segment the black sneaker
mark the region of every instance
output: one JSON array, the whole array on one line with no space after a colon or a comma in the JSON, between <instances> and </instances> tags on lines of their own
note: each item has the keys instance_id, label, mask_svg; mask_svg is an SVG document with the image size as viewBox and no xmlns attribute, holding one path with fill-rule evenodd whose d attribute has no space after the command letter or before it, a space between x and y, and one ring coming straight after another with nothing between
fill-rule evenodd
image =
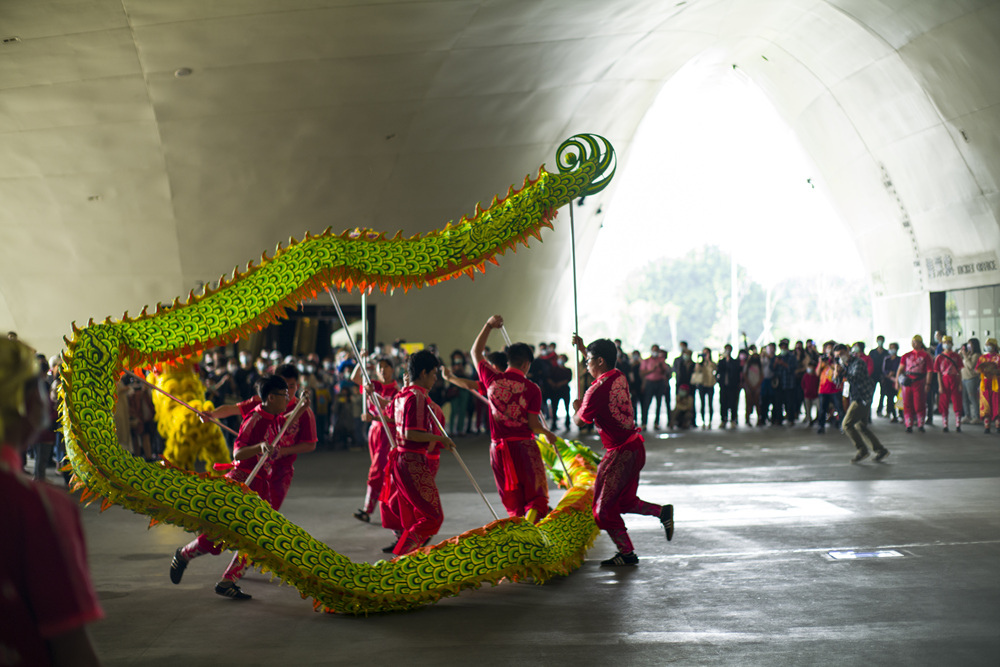
<instances>
[{"instance_id":1,"label":"black sneaker","mask_svg":"<svg viewBox=\"0 0 1000 667\"><path fill-rule=\"evenodd\" d=\"M184 572L188 564L188 561L184 559L181 553L182 549L178 548L173 556L170 567L170 578L173 584L180 584Z\"/></svg>"},{"instance_id":2,"label":"black sneaker","mask_svg":"<svg viewBox=\"0 0 1000 667\"><path fill-rule=\"evenodd\" d=\"M252 599L252 595L244 593L239 586L231 582L220 583L215 586L215 593L221 596L227 597L238 600L247 600Z\"/></svg>"},{"instance_id":3,"label":"black sneaker","mask_svg":"<svg viewBox=\"0 0 1000 667\"><path fill-rule=\"evenodd\" d=\"M665 530L667 541L671 541L674 530L673 511L673 504L667 504L662 507L659 517L661 523Z\"/></svg>"},{"instance_id":4,"label":"black sneaker","mask_svg":"<svg viewBox=\"0 0 1000 667\"><path fill-rule=\"evenodd\" d=\"M961 433L962 431L962 430L960 425L957 425L955 429L956 434L957 433Z\"/></svg>"},{"instance_id":5,"label":"black sneaker","mask_svg":"<svg viewBox=\"0 0 1000 667\"><path fill-rule=\"evenodd\" d=\"M856 455L851 459L851 463L859 463L865 459L870 455L870 451L866 448L857 451Z\"/></svg>"},{"instance_id":6,"label":"black sneaker","mask_svg":"<svg viewBox=\"0 0 1000 667\"><path fill-rule=\"evenodd\" d=\"M918 431L921 433L925 433L926 432L924 427L920 426L922 427L918 427Z\"/></svg>"},{"instance_id":7,"label":"black sneaker","mask_svg":"<svg viewBox=\"0 0 1000 667\"><path fill-rule=\"evenodd\" d=\"M370 517L369 513L362 509L358 509L353 515L356 519L366 523L370 523Z\"/></svg>"},{"instance_id":8,"label":"black sneaker","mask_svg":"<svg viewBox=\"0 0 1000 667\"><path fill-rule=\"evenodd\" d=\"M619 552L615 556L600 563L601 566L634 566L638 564L639 560L638 556L633 552L626 554Z\"/></svg>"},{"instance_id":9,"label":"black sneaker","mask_svg":"<svg viewBox=\"0 0 1000 667\"><path fill-rule=\"evenodd\" d=\"M911 426L907 426L905 430L906 433L912 433L912 428Z\"/></svg>"},{"instance_id":10,"label":"black sneaker","mask_svg":"<svg viewBox=\"0 0 1000 667\"><path fill-rule=\"evenodd\" d=\"M394 542L382 548L381 551L384 553L393 553L396 546L397 542Z\"/></svg>"},{"instance_id":11,"label":"black sneaker","mask_svg":"<svg viewBox=\"0 0 1000 667\"><path fill-rule=\"evenodd\" d=\"M883 448L876 453L873 459L874 462L880 462L886 458L890 454L889 450Z\"/></svg>"}]
</instances>

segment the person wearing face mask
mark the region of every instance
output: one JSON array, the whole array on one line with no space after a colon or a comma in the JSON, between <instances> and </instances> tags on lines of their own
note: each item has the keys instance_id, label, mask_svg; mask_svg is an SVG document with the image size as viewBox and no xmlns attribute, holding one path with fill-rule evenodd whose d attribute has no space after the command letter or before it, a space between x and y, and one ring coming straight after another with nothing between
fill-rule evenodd
<instances>
[{"instance_id":1,"label":"person wearing face mask","mask_svg":"<svg viewBox=\"0 0 1000 667\"><path fill-rule=\"evenodd\" d=\"M1000 367L1000 352L996 338L991 338L986 341L985 348L976 365L976 370L981 374L980 395L980 415L985 426L985 433L991 433L991 423L995 422L998 432L1000 432Z\"/></svg>"},{"instance_id":2,"label":"person wearing face mask","mask_svg":"<svg viewBox=\"0 0 1000 667\"><path fill-rule=\"evenodd\" d=\"M827 341L823 347L824 353L817 366L817 374L820 378L819 391L820 402L817 433L821 434L825 433L825 426L832 407L835 415L834 424L839 428L844 412L841 397L843 385L842 375L838 373L838 363L834 351L835 345L834 341Z\"/></svg>"},{"instance_id":3,"label":"person wearing face mask","mask_svg":"<svg viewBox=\"0 0 1000 667\"><path fill-rule=\"evenodd\" d=\"M979 392L981 380L980 374L975 370L982 350L979 340L973 336L959 350L963 360L962 374L964 423L971 424L981 424L979 417Z\"/></svg>"},{"instance_id":4,"label":"person wearing face mask","mask_svg":"<svg viewBox=\"0 0 1000 667\"><path fill-rule=\"evenodd\" d=\"M880 395L876 410L876 416L882 416L883 412L883 405L888 398L891 402L891 397L888 397L882 390L881 381L883 365L886 357L889 355L888 350L884 347L885 341L884 336L880 335L876 337L876 347L871 350L869 355L872 362L873 374L880 389Z\"/></svg>"},{"instance_id":5,"label":"person wearing face mask","mask_svg":"<svg viewBox=\"0 0 1000 667\"><path fill-rule=\"evenodd\" d=\"M890 453L868 427L870 407L876 381L871 376L866 359L855 344L853 353L849 355L846 345L840 344L833 349L838 359L839 369L849 384L849 393L850 403L844 415L842 426L844 432L856 447L856 453L850 462L859 463L870 455L871 451L875 451L874 462L880 462Z\"/></svg>"},{"instance_id":6,"label":"person wearing face mask","mask_svg":"<svg viewBox=\"0 0 1000 667\"><path fill-rule=\"evenodd\" d=\"M924 425L926 414L926 389L930 381L929 373L933 366L933 359L926 349L922 337L918 334L913 337L911 342L912 350L902 356L897 372L897 380L903 388L903 399L904 421L907 433L911 433L915 423L920 432L925 432Z\"/></svg>"},{"instance_id":7,"label":"person wearing face mask","mask_svg":"<svg viewBox=\"0 0 1000 667\"><path fill-rule=\"evenodd\" d=\"M732 357L733 346L727 343L724 347L723 355L717 363L716 376L720 389L720 410L721 428L725 428L728 421L734 429L738 427L738 416L737 416L741 374L742 370L740 362Z\"/></svg>"},{"instance_id":8,"label":"person wearing face mask","mask_svg":"<svg viewBox=\"0 0 1000 667\"><path fill-rule=\"evenodd\" d=\"M955 416L956 432L961 432L962 401L961 394L961 371L963 364L960 356L953 349L953 340L951 336L945 335L942 339L942 351L935 359L934 368L936 372L939 394L938 408L943 422L943 432L948 432L948 426L949 404L953 406Z\"/></svg>"},{"instance_id":9,"label":"person wearing face mask","mask_svg":"<svg viewBox=\"0 0 1000 667\"><path fill-rule=\"evenodd\" d=\"M896 378L900 360L898 354L899 344L894 342L889 344L888 354L883 361L881 368L881 385L880 389L883 395L887 397L885 416L891 418L891 423L898 423L897 397L898 391L896 387Z\"/></svg>"},{"instance_id":10,"label":"person wearing face mask","mask_svg":"<svg viewBox=\"0 0 1000 667\"><path fill-rule=\"evenodd\" d=\"M939 386L938 377L933 362L928 372L928 379L926 401L926 424L933 427L933 417L938 407ZM933 360L943 352L943 332L939 331L935 331L933 335L934 344L933 349L928 350Z\"/></svg>"},{"instance_id":11,"label":"person wearing face mask","mask_svg":"<svg viewBox=\"0 0 1000 667\"><path fill-rule=\"evenodd\" d=\"M686 341L680 341L679 345L681 352L680 356L675 359L673 366L673 373L675 380L675 386L678 388L684 385L693 386L692 379L695 368L695 364L692 358L692 353ZM692 427L697 428L697 417L692 409ZM670 414L670 402L668 398L667 403L667 413Z\"/></svg>"}]
</instances>

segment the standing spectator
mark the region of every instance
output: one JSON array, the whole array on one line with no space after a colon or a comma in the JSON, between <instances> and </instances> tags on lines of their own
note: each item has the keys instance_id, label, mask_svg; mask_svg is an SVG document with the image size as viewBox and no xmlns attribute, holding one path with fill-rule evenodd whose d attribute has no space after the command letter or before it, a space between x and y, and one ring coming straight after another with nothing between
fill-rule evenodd
<instances>
[{"instance_id":1,"label":"standing spectator","mask_svg":"<svg viewBox=\"0 0 1000 667\"><path fill-rule=\"evenodd\" d=\"M725 429L727 421L731 422L732 428L736 428L738 424L738 404L741 375L741 367L739 361L732 357L732 345L726 343L723 354L716 367L716 376L720 390L720 410L721 428Z\"/></svg>"},{"instance_id":2,"label":"standing spectator","mask_svg":"<svg viewBox=\"0 0 1000 667\"><path fill-rule=\"evenodd\" d=\"M975 370L981 352L980 341L976 338L970 338L967 343L959 350L963 360L962 374L964 422L968 424L981 424L979 417L979 398L980 374Z\"/></svg>"},{"instance_id":3,"label":"standing spectator","mask_svg":"<svg viewBox=\"0 0 1000 667\"><path fill-rule=\"evenodd\" d=\"M640 373L643 388L642 399L642 422L644 430L649 428L649 415L650 403L655 400L656 408L654 424L656 429L660 429L660 420L661 406L665 393L665 389L669 376L669 371L664 359L661 355L659 346L655 344L651 347L651 355L640 363ZM669 399L665 410L669 413Z\"/></svg>"},{"instance_id":4,"label":"standing spectator","mask_svg":"<svg viewBox=\"0 0 1000 667\"><path fill-rule=\"evenodd\" d=\"M819 408L817 434L825 433L825 427L831 407L834 408L836 416L834 422L835 426L839 427L843 411L842 402L840 398L842 390L842 383L838 370L838 363L833 353L834 347L834 341L828 341L824 346L824 352L817 366L817 373L820 379L819 390L820 403Z\"/></svg>"},{"instance_id":5,"label":"standing spectator","mask_svg":"<svg viewBox=\"0 0 1000 667\"><path fill-rule=\"evenodd\" d=\"M789 339L782 339L779 343L779 354L774 360L774 372L778 381L776 389L775 401L777 418L775 424L782 424L782 409L784 412L784 419L793 426L798 416L798 411L795 405L796 385L796 372L798 360L794 352L789 349Z\"/></svg>"},{"instance_id":6,"label":"standing spectator","mask_svg":"<svg viewBox=\"0 0 1000 667\"><path fill-rule=\"evenodd\" d=\"M919 431L924 432L924 423L926 416L926 388L931 380L929 372L933 365L933 359L924 346L922 337L918 334L914 336L911 342L913 350L903 355L897 372L897 379L903 387L904 421L907 433L911 433L915 422Z\"/></svg>"},{"instance_id":7,"label":"standing spectator","mask_svg":"<svg viewBox=\"0 0 1000 667\"><path fill-rule=\"evenodd\" d=\"M802 411L803 401L802 379L806 371L808 356L806 353L802 340L797 341L793 350L793 355L795 359L794 384L794 388L792 392L792 416L797 420Z\"/></svg>"},{"instance_id":8,"label":"standing spectator","mask_svg":"<svg viewBox=\"0 0 1000 667\"><path fill-rule=\"evenodd\" d=\"M532 358L531 363L527 372L527 378L541 389L543 393L548 386L548 378L553 365L550 361L550 355L549 348L547 343L541 342L538 347L539 356ZM548 420L550 417L547 406L547 401L543 400L540 413L544 419Z\"/></svg>"},{"instance_id":9,"label":"standing spectator","mask_svg":"<svg viewBox=\"0 0 1000 667\"><path fill-rule=\"evenodd\" d=\"M898 354L899 344L894 342L889 344L888 355L883 362L882 369L880 390L887 398L886 417L891 416L891 423L898 423L897 397L898 393L896 378L900 361Z\"/></svg>"},{"instance_id":10,"label":"standing spectator","mask_svg":"<svg viewBox=\"0 0 1000 667\"><path fill-rule=\"evenodd\" d=\"M803 396L804 410L804 415L803 420L807 422L807 427L811 427L818 420L818 414L813 416L813 410L817 408L818 401L819 377L816 373L816 368L810 357L807 362L806 370L801 379L801 387Z\"/></svg>"},{"instance_id":11,"label":"standing spectator","mask_svg":"<svg viewBox=\"0 0 1000 667\"><path fill-rule=\"evenodd\" d=\"M450 406L449 433L458 434L464 433L468 422L468 402L473 399L468 391L460 389L458 385L450 384L445 392L445 397ZM472 379L468 369L466 356L461 350L455 349L451 356L451 374L455 377L463 379Z\"/></svg>"},{"instance_id":12,"label":"standing spectator","mask_svg":"<svg viewBox=\"0 0 1000 667\"><path fill-rule=\"evenodd\" d=\"M50 428L46 428L40 433L34 446L35 456L35 467L33 476L35 480L44 480L51 459L55 444L55 432ZM51 392L52 385L49 361L42 354L36 354L36 358L43 380L43 389L48 397ZM49 404L50 417L55 417L53 404Z\"/></svg>"},{"instance_id":13,"label":"standing spectator","mask_svg":"<svg viewBox=\"0 0 1000 667\"><path fill-rule=\"evenodd\" d=\"M556 365L550 372L548 380L551 400L550 410L552 417L552 425L554 429L557 424L560 404L564 404L565 414L565 420L564 427L567 432L570 428L571 409L570 398L570 385L572 381L572 370L567 367L568 357L564 354L560 354Z\"/></svg>"},{"instance_id":14,"label":"standing spectator","mask_svg":"<svg viewBox=\"0 0 1000 667\"><path fill-rule=\"evenodd\" d=\"M985 433L990 433L991 422L995 421L998 431L1000 431L1000 368L1000 354L997 339L991 338L986 341L985 350L977 362L976 369L981 375L980 398L980 414L985 427Z\"/></svg>"},{"instance_id":15,"label":"standing spectator","mask_svg":"<svg viewBox=\"0 0 1000 667\"><path fill-rule=\"evenodd\" d=\"M761 405L763 412L763 422L757 425L762 427L769 421L773 424L780 423L780 408L776 402L778 379L775 374L775 346L772 342L763 348L760 356L762 369L761 400Z\"/></svg>"},{"instance_id":16,"label":"standing spectator","mask_svg":"<svg viewBox=\"0 0 1000 667\"><path fill-rule=\"evenodd\" d=\"M889 355L888 350L884 347L885 339L881 334L876 337L876 347L870 351L869 356L873 366L873 372L879 387L880 395L876 410L876 416L882 416L883 412L883 405L888 398L891 403L892 398L887 396L882 390L882 377L884 362Z\"/></svg>"},{"instance_id":17,"label":"standing spectator","mask_svg":"<svg viewBox=\"0 0 1000 667\"><path fill-rule=\"evenodd\" d=\"M641 377L640 373L641 357L637 351L633 351L633 356L626 355L620 348L619 343L616 338L616 346L618 346L619 352L615 366L626 378L629 384L630 396L633 402L633 412L640 415L641 397ZM633 357L639 357L638 362L633 363Z\"/></svg>"},{"instance_id":18,"label":"standing spectator","mask_svg":"<svg viewBox=\"0 0 1000 667\"><path fill-rule=\"evenodd\" d=\"M935 331L933 337L935 345L933 350L930 352L932 359L932 363L928 371L928 379L926 397L926 424L933 426L933 415L938 406L938 395L939 385L938 378L933 361L943 350L943 332L939 331Z\"/></svg>"},{"instance_id":19,"label":"standing spectator","mask_svg":"<svg viewBox=\"0 0 1000 667\"><path fill-rule=\"evenodd\" d=\"M712 420L714 416L714 399L717 365L712 359L712 354L710 348L704 348L695 372L699 379L697 386L701 415L703 423L703 429L710 429ZM706 402L708 410L708 415L706 419Z\"/></svg>"},{"instance_id":20,"label":"standing spectator","mask_svg":"<svg viewBox=\"0 0 1000 667\"><path fill-rule=\"evenodd\" d=\"M942 352L936 357L934 367L936 372L939 392L939 410L943 423L943 432L948 432L949 403L953 407L955 415L956 432L961 432L962 403L961 398L961 373L963 365L961 358L953 349L953 338L945 334L942 338Z\"/></svg>"},{"instance_id":21,"label":"standing spectator","mask_svg":"<svg viewBox=\"0 0 1000 667\"><path fill-rule=\"evenodd\" d=\"M146 461L155 461L152 451L152 441L156 436L157 430L155 416L155 410L152 400L151 392L147 385L141 382L132 382L129 386L129 410L132 441L135 455L141 450L143 457Z\"/></svg>"},{"instance_id":22,"label":"standing spectator","mask_svg":"<svg viewBox=\"0 0 1000 667\"><path fill-rule=\"evenodd\" d=\"M747 426L751 426L751 413L756 410L758 425L764 425L764 418L761 412L761 386L763 379L760 355L757 354L755 346L751 345L747 352L747 358L743 367L742 382L741 382L745 397L745 422Z\"/></svg>"},{"instance_id":23,"label":"standing spectator","mask_svg":"<svg viewBox=\"0 0 1000 667\"><path fill-rule=\"evenodd\" d=\"M681 354L674 360L673 371L675 385L679 391L681 386L691 387L695 364L692 359L692 353L685 341L680 341ZM692 426L697 427L696 415L692 409ZM668 399L668 414L670 414ZM692 397L692 407L693 409L693 395Z\"/></svg>"}]
</instances>

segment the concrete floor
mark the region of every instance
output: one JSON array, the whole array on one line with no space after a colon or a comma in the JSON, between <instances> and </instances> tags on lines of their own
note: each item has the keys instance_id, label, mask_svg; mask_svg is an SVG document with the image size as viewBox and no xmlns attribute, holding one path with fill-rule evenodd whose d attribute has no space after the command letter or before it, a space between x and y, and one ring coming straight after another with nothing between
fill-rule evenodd
<instances>
[{"instance_id":1,"label":"concrete floor","mask_svg":"<svg viewBox=\"0 0 1000 667\"><path fill-rule=\"evenodd\" d=\"M648 459L640 490L642 498L676 505L677 532L668 544L655 518L629 517L628 524L642 562L634 569L601 569L597 562L615 551L603 533L580 570L543 586L509 583L468 592L418 611L359 618L314 613L295 591L252 572L243 585L255 598L245 604L218 597L211 590L229 557L204 557L191 564L181 585L171 585L167 572L172 551L190 537L171 525L146 530L147 519L116 507L99 514L96 505L83 510L94 580L108 618L91 627L101 657L107 665L369 665L509 665L701 665L998 665L1000 654L1000 437L969 426L964 434L907 434L879 418L874 429L893 453L884 464L849 464L853 449L844 435L830 431L821 436L801 427L647 434ZM363 496L366 452L318 452L300 458L285 514L351 559L375 561L390 537L382 528L357 522L351 515ZM487 523L489 515L455 463L444 458L438 480L446 515L442 537ZM485 437L459 439L462 454L484 488L491 488ZM894 550L900 557L833 560L828 552Z\"/></svg>"}]
</instances>

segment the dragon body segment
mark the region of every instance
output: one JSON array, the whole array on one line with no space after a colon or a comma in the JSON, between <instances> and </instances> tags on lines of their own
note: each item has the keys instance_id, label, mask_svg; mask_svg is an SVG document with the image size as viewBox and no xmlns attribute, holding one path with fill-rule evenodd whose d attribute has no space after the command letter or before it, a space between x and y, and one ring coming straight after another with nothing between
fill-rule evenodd
<instances>
[{"instance_id":1,"label":"dragon body segment","mask_svg":"<svg viewBox=\"0 0 1000 667\"><path fill-rule=\"evenodd\" d=\"M539 582L577 567L598 532L590 513L594 463L564 442L558 448L574 482L558 507L536 526L519 519L504 519L389 562L353 563L278 513L245 486L228 479L186 471L163 462L153 465L124 453L117 444L114 421L115 384L122 371L175 362L212 347L227 344L281 319L289 308L327 288L368 291L418 288L485 269L485 265L532 236L541 240L541 228L550 227L558 208L577 198L603 190L615 172L614 150L604 138L579 134L561 145L557 157L560 173L540 172L484 210L477 205L474 217L425 235L392 237L362 228L335 235L329 231L278 247L274 254L220 279L218 287L148 312L73 328L63 360L60 410L70 463L84 502L102 498L102 508L116 504L151 517L151 524L163 521L207 534L221 544L247 553L257 565L296 587L304 597L313 597L316 609L357 614L414 608L488 581L533 577ZM550 464L556 454L548 447Z\"/></svg>"}]
</instances>

